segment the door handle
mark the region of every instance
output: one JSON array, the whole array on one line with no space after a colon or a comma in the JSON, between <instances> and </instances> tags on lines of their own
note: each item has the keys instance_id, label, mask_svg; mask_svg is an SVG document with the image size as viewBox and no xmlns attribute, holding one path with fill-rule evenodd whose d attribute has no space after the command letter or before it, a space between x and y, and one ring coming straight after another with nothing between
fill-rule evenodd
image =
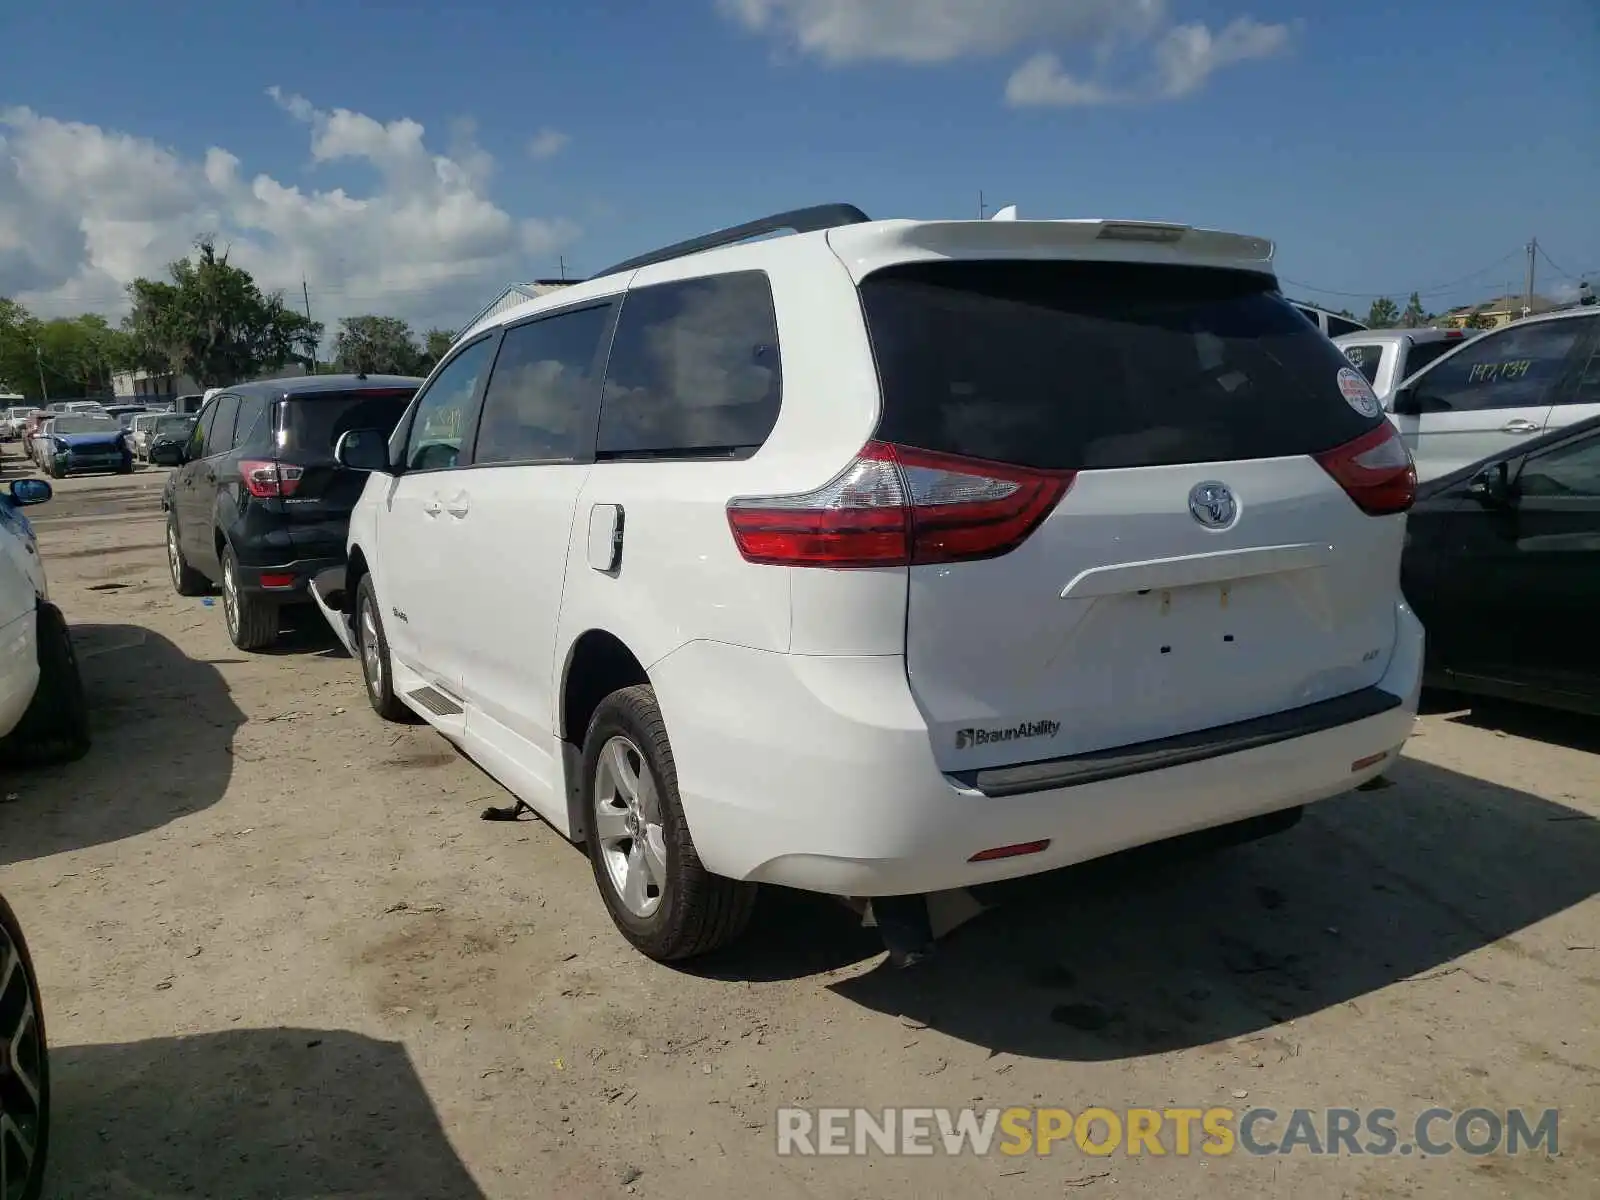
<instances>
[{"instance_id":1,"label":"door handle","mask_svg":"<svg viewBox=\"0 0 1600 1200\"><path fill-rule=\"evenodd\" d=\"M470 496L463 492L450 499L446 506L448 512L453 516L459 518L464 518L470 510Z\"/></svg>"},{"instance_id":2,"label":"door handle","mask_svg":"<svg viewBox=\"0 0 1600 1200\"><path fill-rule=\"evenodd\" d=\"M1530 434L1538 432L1539 426L1532 422L1524 419L1514 419L1502 426L1500 431L1513 434Z\"/></svg>"},{"instance_id":3,"label":"door handle","mask_svg":"<svg viewBox=\"0 0 1600 1200\"><path fill-rule=\"evenodd\" d=\"M431 498L423 502L422 507L425 514L431 516L437 516L442 510L442 504L435 498Z\"/></svg>"}]
</instances>

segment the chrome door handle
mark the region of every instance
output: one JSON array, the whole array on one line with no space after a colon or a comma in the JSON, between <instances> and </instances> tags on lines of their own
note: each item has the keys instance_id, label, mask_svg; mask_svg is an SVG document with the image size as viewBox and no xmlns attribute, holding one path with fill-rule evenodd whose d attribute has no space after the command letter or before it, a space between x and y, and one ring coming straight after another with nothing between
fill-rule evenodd
<instances>
[{"instance_id":1,"label":"chrome door handle","mask_svg":"<svg viewBox=\"0 0 1600 1200\"><path fill-rule=\"evenodd\" d=\"M1502 432L1517 434L1529 434L1538 432L1539 426L1532 422L1522 419L1514 419L1501 427Z\"/></svg>"},{"instance_id":2,"label":"chrome door handle","mask_svg":"<svg viewBox=\"0 0 1600 1200\"><path fill-rule=\"evenodd\" d=\"M442 510L442 504L436 499L430 499L423 502L422 508L425 514L431 516L437 516Z\"/></svg>"},{"instance_id":3,"label":"chrome door handle","mask_svg":"<svg viewBox=\"0 0 1600 1200\"><path fill-rule=\"evenodd\" d=\"M453 497L445 506L452 516L459 518L465 517L470 510L470 498L465 492Z\"/></svg>"}]
</instances>

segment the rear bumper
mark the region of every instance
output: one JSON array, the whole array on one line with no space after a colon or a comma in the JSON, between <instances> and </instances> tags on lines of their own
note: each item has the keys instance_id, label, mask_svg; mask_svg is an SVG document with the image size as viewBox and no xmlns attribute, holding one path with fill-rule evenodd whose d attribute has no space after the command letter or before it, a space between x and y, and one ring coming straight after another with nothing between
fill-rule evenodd
<instances>
[{"instance_id":1,"label":"rear bumper","mask_svg":"<svg viewBox=\"0 0 1600 1200\"><path fill-rule=\"evenodd\" d=\"M1379 688L1384 704L1353 708L1353 719L1280 740L1241 742L1236 750L1046 789L985 796L977 780L945 775L934 760L925 723L910 693L900 656L812 657L783 655L706 642L691 643L650 668L671 737L683 804L700 857L709 869L726 876L842 895L865 896L932 892L1047 871L1129 848L1339 795L1378 775L1390 765L1413 728L1421 679L1423 632L1404 604L1397 606L1398 641ZM1037 854L973 863L970 856L987 849L1042 841L1049 845Z\"/></svg>"},{"instance_id":2,"label":"rear bumper","mask_svg":"<svg viewBox=\"0 0 1600 1200\"><path fill-rule=\"evenodd\" d=\"M241 591L277 599L285 603L301 603L309 599L311 581L320 573L343 565L343 557L320 556L293 560L288 562L259 564L240 561L237 566L237 580Z\"/></svg>"}]
</instances>

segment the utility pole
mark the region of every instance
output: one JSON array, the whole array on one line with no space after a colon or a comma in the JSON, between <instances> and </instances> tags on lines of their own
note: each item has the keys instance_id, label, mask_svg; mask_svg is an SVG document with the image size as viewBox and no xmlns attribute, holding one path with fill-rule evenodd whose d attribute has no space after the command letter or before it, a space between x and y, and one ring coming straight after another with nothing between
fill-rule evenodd
<instances>
[{"instance_id":1,"label":"utility pole","mask_svg":"<svg viewBox=\"0 0 1600 1200\"><path fill-rule=\"evenodd\" d=\"M308 286L303 275L302 282L303 301L308 325L312 323ZM309 374L313 375L317 374L317 363L316 346L313 341L311 348Z\"/></svg>"},{"instance_id":2,"label":"utility pole","mask_svg":"<svg viewBox=\"0 0 1600 1200\"><path fill-rule=\"evenodd\" d=\"M48 392L45 373L42 361L42 352L36 340L34 344L42 397L41 406L47 406L49 402Z\"/></svg>"},{"instance_id":3,"label":"utility pole","mask_svg":"<svg viewBox=\"0 0 1600 1200\"><path fill-rule=\"evenodd\" d=\"M565 271L564 256L558 256L559 277L564 283L565 279Z\"/></svg>"},{"instance_id":4,"label":"utility pole","mask_svg":"<svg viewBox=\"0 0 1600 1200\"><path fill-rule=\"evenodd\" d=\"M1535 236L1527 245L1528 261L1527 266L1525 302L1522 314L1523 318L1532 314L1531 306L1534 293L1535 279L1535 268L1537 249L1537 240Z\"/></svg>"},{"instance_id":5,"label":"utility pole","mask_svg":"<svg viewBox=\"0 0 1600 1200\"><path fill-rule=\"evenodd\" d=\"M983 191L980 189L978 193L978 219L981 220L985 219L986 207Z\"/></svg>"}]
</instances>

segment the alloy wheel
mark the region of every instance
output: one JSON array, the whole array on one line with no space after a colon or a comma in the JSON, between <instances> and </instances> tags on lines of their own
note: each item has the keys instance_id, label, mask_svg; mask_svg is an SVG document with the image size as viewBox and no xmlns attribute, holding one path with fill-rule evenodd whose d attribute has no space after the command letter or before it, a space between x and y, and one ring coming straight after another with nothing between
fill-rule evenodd
<instances>
[{"instance_id":1,"label":"alloy wheel","mask_svg":"<svg viewBox=\"0 0 1600 1200\"><path fill-rule=\"evenodd\" d=\"M648 763L637 746L627 736L615 735L606 742L597 759L593 792L595 827L601 853L615 893L631 914L642 919L652 916L660 904L668 876L660 794Z\"/></svg>"},{"instance_id":2,"label":"alloy wheel","mask_svg":"<svg viewBox=\"0 0 1600 1200\"><path fill-rule=\"evenodd\" d=\"M237 637L239 626L238 603L238 589L236 575L231 558L224 555L223 570L223 596L226 624L231 637Z\"/></svg>"},{"instance_id":3,"label":"alloy wheel","mask_svg":"<svg viewBox=\"0 0 1600 1200\"><path fill-rule=\"evenodd\" d=\"M383 679L383 665L376 618L371 600L364 596L360 606L359 621L360 648L365 680L370 695L375 698L382 695Z\"/></svg>"},{"instance_id":4,"label":"alloy wheel","mask_svg":"<svg viewBox=\"0 0 1600 1200\"><path fill-rule=\"evenodd\" d=\"M169 521L167 533L167 547L170 573L174 588L182 588L182 559L177 539L176 527Z\"/></svg>"},{"instance_id":5,"label":"alloy wheel","mask_svg":"<svg viewBox=\"0 0 1600 1200\"><path fill-rule=\"evenodd\" d=\"M43 1089L44 1049L42 1035L32 1000L32 985L18 949L4 928L0 928L0 1200L16 1200L27 1188L43 1130Z\"/></svg>"}]
</instances>

